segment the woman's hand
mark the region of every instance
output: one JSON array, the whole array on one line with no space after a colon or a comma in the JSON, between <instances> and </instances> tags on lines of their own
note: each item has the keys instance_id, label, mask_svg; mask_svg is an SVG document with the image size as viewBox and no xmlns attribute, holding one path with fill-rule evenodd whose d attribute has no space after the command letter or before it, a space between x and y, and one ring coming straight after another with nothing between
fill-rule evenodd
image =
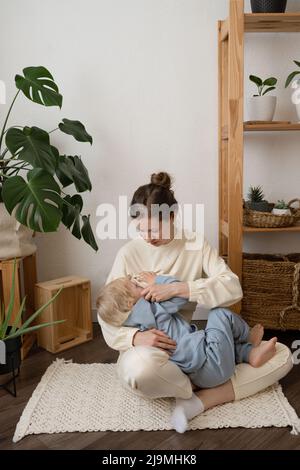
<instances>
[{"instance_id":1,"label":"woman's hand","mask_svg":"<svg viewBox=\"0 0 300 470\"><path fill-rule=\"evenodd\" d=\"M151 302L161 302L169 299L173 297L180 297L184 298L189 299L189 288L187 282L176 282L169 284L155 284L148 286L142 290L141 295L143 297L147 300Z\"/></svg>"},{"instance_id":2,"label":"woman's hand","mask_svg":"<svg viewBox=\"0 0 300 470\"><path fill-rule=\"evenodd\" d=\"M141 332L142 331L137 331L134 335L132 343L134 347L139 345L144 346L149 346L156 347L166 352L171 355L176 348L176 342L169 337L163 332L154 328L149 330Z\"/></svg>"}]
</instances>

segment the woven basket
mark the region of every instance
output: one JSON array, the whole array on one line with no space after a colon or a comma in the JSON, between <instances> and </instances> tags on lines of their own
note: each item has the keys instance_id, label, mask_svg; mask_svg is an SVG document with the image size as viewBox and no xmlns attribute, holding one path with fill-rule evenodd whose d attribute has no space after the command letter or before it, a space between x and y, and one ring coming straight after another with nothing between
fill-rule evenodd
<instances>
[{"instance_id":1,"label":"woven basket","mask_svg":"<svg viewBox=\"0 0 300 470\"><path fill-rule=\"evenodd\" d=\"M299 292L300 288L300 253L295 254L283 255L243 254L243 266L242 283L244 296L242 302L242 317L252 326L257 323L262 323L265 328L285 330L300 330L300 296Z\"/></svg>"},{"instance_id":2,"label":"woven basket","mask_svg":"<svg viewBox=\"0 0 300 470\"><path fill-rule=\"evenodd\" d=\"M296 198L296 199L291 200L288 205L289 208L292 214L296 220L296 221L300 220L300 199ZM297 202L299 205L299 207L298 208L292 207L292 203L293 204Z\"/></svg>"},{"instance_id":3,"label":"woven basket","mask_svg":"<svg viewBox=\"0 0 300 470\"><path fill-rule=\"evenodd\" d=\"M286 227L294 225L298 219L294 214L290 215L275 215L269 212L265 212L255 211L245 207L243 214L243 224L246 226L250 226L260 228L275 228Z\"/></svg>"}]
</instances>

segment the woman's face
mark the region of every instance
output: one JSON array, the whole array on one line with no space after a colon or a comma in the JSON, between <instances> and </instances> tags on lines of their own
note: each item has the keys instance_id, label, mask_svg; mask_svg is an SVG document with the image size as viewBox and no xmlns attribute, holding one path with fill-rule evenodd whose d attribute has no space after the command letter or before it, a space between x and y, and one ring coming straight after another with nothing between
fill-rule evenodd
<instances>
[{"instance_id":1,"label":"woman's face","mask_svg":"<svg viewBox=\"0 0 300 470\"><path fill-rule=\"evenodd\" d=\"M167 244L174 238L174 221L173 216L165 220L159 220L156 216L151 218L141 218L138 225L138 229L140 234L144 240L154 246L159 246Z\"/></svg>"}]
</instances>

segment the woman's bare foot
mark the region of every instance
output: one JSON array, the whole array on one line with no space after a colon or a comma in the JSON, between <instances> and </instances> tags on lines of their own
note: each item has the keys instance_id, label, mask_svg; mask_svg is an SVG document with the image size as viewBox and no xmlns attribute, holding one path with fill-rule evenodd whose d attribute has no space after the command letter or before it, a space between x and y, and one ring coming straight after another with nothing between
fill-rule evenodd
<instances>
[{"instance_id":1,"label":"woman's bare foot","mask_svg":"<svg viewBox=\"0 0 300 470\"><path fill-rule=\"evenodd\" d=\"M261 324L257 324L252 328L251 329L249 334L248 341L250 343L254 345L252 346L259 346L262 340L264 333L264 328Z\"/></svg>"},{"instance_id":2,"label":"woman's bare foot","mask_svg":"<svg viewBox=\"0 0 300 470\"><path fill-rule=\"evenodd\" d=\"M273 337L273 338L266 342L264 342L259 345L252 348L249 355L249 364L253 366L254 367L259 367L266 363L269 360L275 355L276 351L276 347L277 337Z\"/></svg>"}]
</instances>

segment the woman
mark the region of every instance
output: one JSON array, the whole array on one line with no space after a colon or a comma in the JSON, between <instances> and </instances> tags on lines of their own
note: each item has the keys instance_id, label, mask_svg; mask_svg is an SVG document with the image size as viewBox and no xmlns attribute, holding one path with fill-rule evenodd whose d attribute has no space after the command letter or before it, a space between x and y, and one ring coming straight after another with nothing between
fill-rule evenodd
<instances>
[{"instance_id":1,"label":"woman","mask_svg":"<svg viewBox=\"0 0 300 470\"><path fill-rule=\"evenodd\" d=\"M174 223L177 203L172 190L170 177L166 172L151 175L151 183L138 187L133 196L131 206L140 205L148 209L147 215L139 217L139 228L141 237L130 241L119 250L106 283L120 277L145 271L171 275L182 281L171 284L154 284L144 289L143 294L145 299L160 302L176 296L186 298L209 309L233 305L242 298L242 292L238 277L234 274L205 239L197 234L179 237L180 233ZM98 317L106 343L112 348L121 352L117 364L118 376L125 386L137 393L150 398L173 397L179 399L192 399L194 387L188 376L181 371L178 366L169 360L169 355L176 346L175 342L161 331L154 329L142 332L136 328L126 327L115 327L107 324ZM248 364L238 364L230 381L214 388L198 390L194 393L201 401L205 410L219 404L241 399L256 393L275 383L287 374L293 366L290 350L283 344L277 343L275 356L260 368L254 368ZM163 215L156 216L152 209L163 204L170 209L167 221ZM199 412L196 403L185 411L189 420ZM170 227L169 237L163 236L166 221Z\"/></svg>"}]
</instances>

